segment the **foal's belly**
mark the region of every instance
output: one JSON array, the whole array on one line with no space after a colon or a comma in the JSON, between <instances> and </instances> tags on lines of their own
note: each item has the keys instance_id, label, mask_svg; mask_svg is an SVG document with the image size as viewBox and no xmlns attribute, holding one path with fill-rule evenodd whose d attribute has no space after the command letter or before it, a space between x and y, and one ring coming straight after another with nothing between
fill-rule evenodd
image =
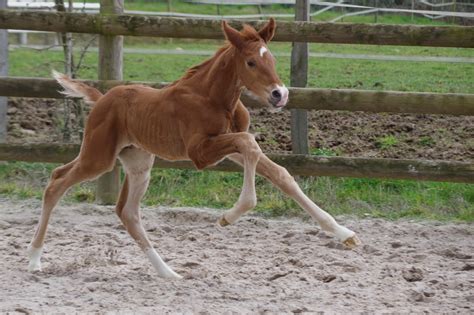
<instances>
[{"instance_id":1,"label":"foal's belly","mask_svg":"<svg viewBox=\"0 0 474 315\"><path fill-rule=\"evenodd\" d=\"M185 147L179 139L173 138L163 138L158 141L152 141L154 142L146 141L140 141L140 138L133 144L163 159L172 161L181 160L189 160Z\"/></svg>"},{"instance_id":2,"label":"foal's belly","mask_svg":"<svg viewBox=\"0 0 474 315\"><path fill-rule=\"evenodd\" d=\"M181 137L177 121L165 113L159 114L155 112L142 112L136 111L129 114L127 126L129 136L132 143L137 146L161 158L168 160L183 160L188 159L186 148Z\"/></svg>"}]
</instances>

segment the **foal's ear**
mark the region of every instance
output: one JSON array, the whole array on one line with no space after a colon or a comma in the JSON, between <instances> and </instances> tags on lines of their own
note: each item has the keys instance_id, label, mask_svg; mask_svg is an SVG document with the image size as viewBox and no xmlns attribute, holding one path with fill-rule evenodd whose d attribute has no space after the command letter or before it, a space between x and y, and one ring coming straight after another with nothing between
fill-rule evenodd
<instances>
[{"instance_id":1,"label":"foal's ear","mask_svg":"<svg viewBox=\"0 0 474 315\"><path fill-rule=\"evenodd\" d=\"M240 50L244 47L244 42L240 32L228 25L227 21L222 21L222 29L225 35L227 40L234 46Z\"/></svg>"},{"instance_id":2,"label":"foal's ear","mask_svg":"<svg viewBox=\"0 0 474 315\"><path fill-rule=\"evenodd\" d=\"M270 41L273 37L275 33L276 25L276 23L274 19L272 18L270 18L269 22L261 29L258 32L260 36L266 43Z\"/></svg>"}]
</instances>

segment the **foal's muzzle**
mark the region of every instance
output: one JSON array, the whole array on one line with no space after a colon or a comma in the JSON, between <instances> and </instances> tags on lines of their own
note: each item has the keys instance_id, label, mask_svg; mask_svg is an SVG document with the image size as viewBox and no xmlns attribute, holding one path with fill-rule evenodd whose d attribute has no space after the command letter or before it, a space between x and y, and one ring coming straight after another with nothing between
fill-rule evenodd
<instances>
[{"instance_id":1,"label":"foal's muzzle","mask_svg":"<svg viewBox=\"0 0 474 315\"><path fill-rule=\"evenodd\" d=\"M276 87L275 88L271 90L270 95L268 100L270 104L277 108L281 108L285 106L287 104L288 98L288 93L289 95L288 89L284 86L276 85Z\"/></svg>"}]
</instances>

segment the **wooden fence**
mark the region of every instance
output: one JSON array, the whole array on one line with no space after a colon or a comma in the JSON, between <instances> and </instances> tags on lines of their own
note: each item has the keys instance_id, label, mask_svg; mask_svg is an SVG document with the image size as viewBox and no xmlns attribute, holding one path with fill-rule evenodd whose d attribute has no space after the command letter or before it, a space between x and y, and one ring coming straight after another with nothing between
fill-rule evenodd
<instances>
[{"instance_id":1,"label":"wooden fence","mask_svg":"<svg viewBox=\"0 0 474 315\"><path fill-rule=\"evenodd\" d=\"M269 154L270 159L287 168L293 175L316 176L328 176L370 178L445 181L467 183L474 183L474 164L461 162L399 159L348 158L344 157L323 157L303 155L295 155ZM77 156L80 146L73 144L31 144L27 145L13 144L0 144L0 160L11 160L31 162L40 162L67 163ZM155 167L165 168L194 169L193 163L185 161L172 162L156 158ZM241 171L240 167L232 162L225 160L218 165L210 168L208 170L223 171Z\"/></svg>"},{"instance_id":2,"label":"wooden fence","mask_svg":"<svg viewBox=\"0 0 474 315\"><path fill-rule=\"evenodd\" d=\"M405 92L340 89L302 88L289 87L290 95L287 108L292 109L361 111L370 112L405 113L453 115L465 115L474 116L474 94ZM59 92L60 87L54 79L18 77L0 77L0 95L14 97L49 98L61 99L65 96ZM82 82L95 87L104 92L115 86L130 84L144 84L156 88L164 87L166 83L111 80L104 81L80 80ZM242 99L246 106L252 108L262 107L262 105L247 95L243 94Z\"/></svg>"},{"instance_id":3,"label":"wooden fence","mask_svg":"<svg viewBox=\"0 0 474 315\"><path fill-rule=\"evenodd\" d=\"M53 12L23 12L0 10L0 28L61 32L92 33L102 35L100 58L113 62L121 59L119 46L113 47L113 42L121 41L119 35L138 36L152 36L182 38L223 39L219 20L156 17L119 14L122 7L120 0L101 0L104 11L100 14L63 13ZM278 25L275 41L396 45L407 45L474 48L474 27L449 26L380 25L331 23L289 22L281 21ZM291 87L289 109L308 110L336 110L463 115L474 115L474 95L464 94L416 93L304 88L305 80L298 81L299 88ZM474 183L474 164L461 162L325 157L317 157L305 155L271 155L272 159L286 167L295 175L305 175L365 177L467 182ZM78 145L17 145L5 144L0 146L0 160L20 160L34 162L65 162L71 160L78 152ZM35 78L16 78L2 77L0 81L0 96L63 98L57 91L59 87L54 80ZM121 75L111 73L106 64L100 64L100 81L85 81L104 91L116 85L133 83L120 81ZM190 162L169 162L157 159L156 165L160 167L193 168ZM229 162L223 162L212 169L234 171L240 168ZM303 45L293 59L308 58ZM260 105L243 95L243 102L252 108ZM293 76L307 75L298 67L292 67ZM231 25L239 28L241 21L230 21ZM263 25L261 21L248 22L257 27ZM308 0L299 0L303 11ZM147 83L155 87L162 87L162 83ZM109 180L105 186L111 185Z\"/></svg>"},{"instance_id":4,"label":"wooden fence","mask_svg":"<svg viewBox=\"0 0 474 315\"><path fill-rule=\"evenodd\" d=\"M0 10L0 28L60 32L88 33L106 35L147 36L179 38L210 39L224 39L219 20L163 17L116 14L92 14L74 13ZM474 27L468 26L434 26L332 23L296 22L278 21L278 29L273 41L333 43L418 46L449 47L474 48ZM265 21L246 21L246 23L259 27L263 25ZM238 27L242 26L242 21L228 21L232 26Z\"/></svg>"}]
</instances>

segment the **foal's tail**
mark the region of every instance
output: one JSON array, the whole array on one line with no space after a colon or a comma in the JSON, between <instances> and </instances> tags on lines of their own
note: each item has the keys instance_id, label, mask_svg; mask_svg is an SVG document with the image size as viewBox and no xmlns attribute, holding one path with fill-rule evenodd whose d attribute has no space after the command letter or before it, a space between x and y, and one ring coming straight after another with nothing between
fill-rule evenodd
<instances>
[{"instance_id":1,"label":"foal's tail","mask_svg":"<svg viewBox=\"0 0 474 315\"><path fill-rule=\"evenodd\" d=\"M80 98L84 98L85 102L90 104L94 104L103 94L98 90L86 84L72 79L66 75L53 70L52 73L53 76L56 80L64 89L61 93L67 96L71 97Z\"/></svg>"}]
</instances>

